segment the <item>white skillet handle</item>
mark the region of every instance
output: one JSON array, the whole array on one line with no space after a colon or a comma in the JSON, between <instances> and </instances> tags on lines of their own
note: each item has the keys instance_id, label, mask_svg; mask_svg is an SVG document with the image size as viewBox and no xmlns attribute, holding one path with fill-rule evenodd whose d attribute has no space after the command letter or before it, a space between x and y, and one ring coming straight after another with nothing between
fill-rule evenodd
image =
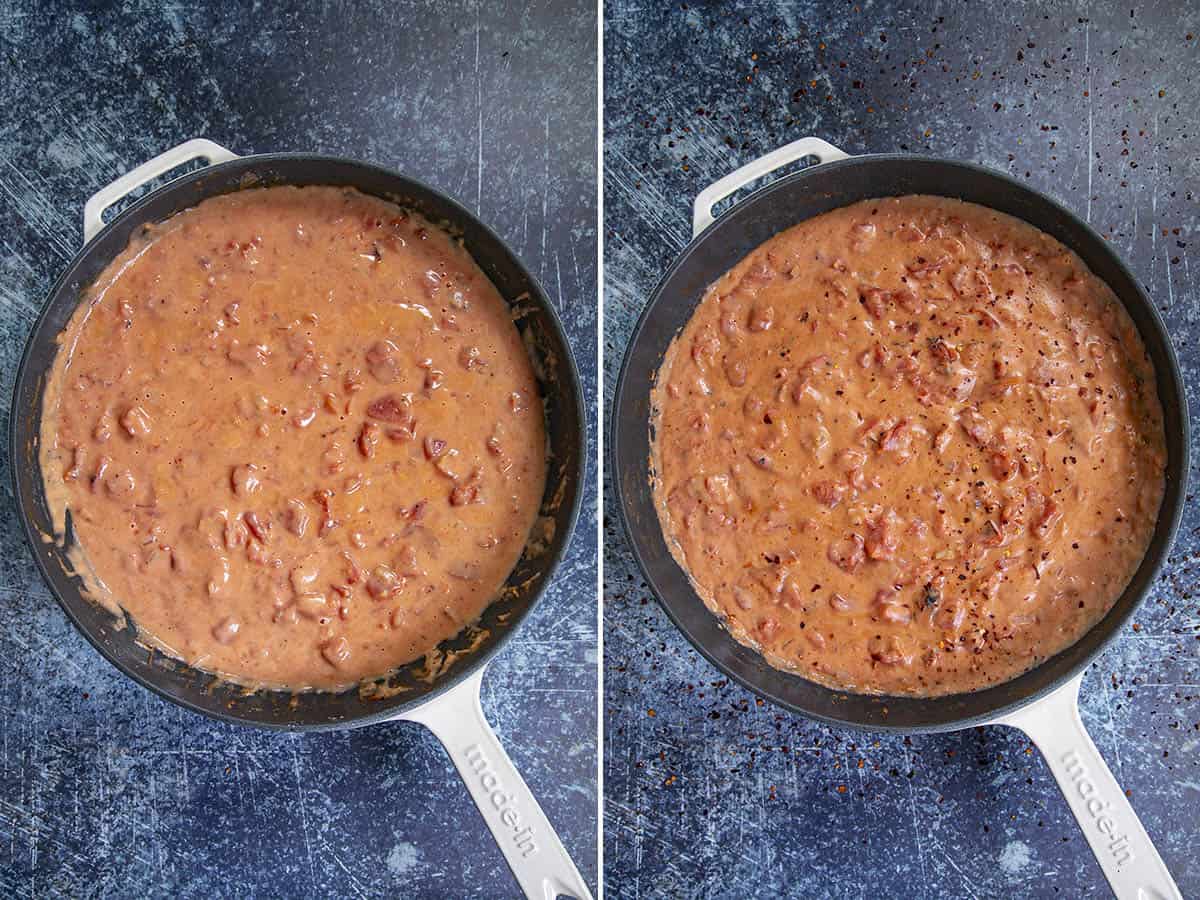
<instances>
[{"instance_id":1,"label":"white skillet handle","mask_svg":"<svg viewBox=\"0 0 1200 900\"><path fill-rule=\"evenodd\" d=\"M102 215L105 210L134 190L149 181L181 165L198 158L207 159L211 165L238 158L238 155L207 139L198 138L187 141L160 154L117 179L91 196L84 206L83 221L84 243L89 241L104 228Z\"/></svg>"},{"instance_id":2,"label":"white skillet handle","mask_svg":"<svg viewBox=\"0 0 1200 900\"><path fill-rule=\"evenodd\" d=\"M747 185L783 166L805 157L815 157L819 164L849 157L847 153L819 138L806 137L783 146L743 166L709 186L698 195L694 203L693 216L693 236L698 235L714 222L713 209L716 204Z\"/></svg>"},{"instance_id":3,"label":"white skillet handle","mask_svg":"<svg viewBox=\"0 0 1200 900\"><path fill-rule=\"evenodd\" d=\"M526 897L532 900L552 900L561 895L587 900L592 900L591 893L536 800L510 760L484 716L480 701L481 669L433 701L400 717L426 725L442 743L466 785Z\"/></svg>"},{"instance_id":4,"label":"white skillet handle","mask_svg":"<svg viewBox=\"0 0 1200 900\"><path fill-rule=\"evenodd\" d=\"M1099 863L1116 897L1120 900L1181 900L1181 894L1130 804L1083 726L1077 706L1082 673L1048 696L996 722L1020 729L1027 734L1040 749Z\"/></svg>"}]
</instances>

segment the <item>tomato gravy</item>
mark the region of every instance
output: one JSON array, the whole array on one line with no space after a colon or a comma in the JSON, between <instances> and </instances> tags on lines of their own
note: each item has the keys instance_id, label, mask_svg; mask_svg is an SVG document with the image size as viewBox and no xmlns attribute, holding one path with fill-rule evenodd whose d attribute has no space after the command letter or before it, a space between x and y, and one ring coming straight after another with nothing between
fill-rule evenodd
<instances>
[{"instance_id":1,"label":"tomato gravy","mask_svg":"<svg viewBox=\"0 0 1200 900\"><path fill-rule=\"evenodd\" d=\"M809 219L762 244L709 288L663 361L653 399L655 498L667 543L703 599L737 639L760 650L772 664L833 687L863 693L932 696L969 691L1011 679L1078 640L1118 599L1148 548L1164 489L1165 443L1154 372L1137 330L1114 294L1066 247L1028 224L980 206L929 195L865 201Z\"/></svg>"},{"instance_id":2,"label":"tomato gravy","mask_svg":"<svg viewBox=\"0 0 1200 900\"><path fill-rule=\"evenodd\" d=\"M413 212L345 188L273 186L212 198L138 234L88 290L64 333L44 398L42 474L59 521L68 513L93 595L128 612L143 639L192 665L247 685L294 689L344 687L418 658L474 621L496 595L520 556L539 511L545 483L546 441L537 379L509 307L466 250L446 232Z\"/></svg>"}]
</instances>

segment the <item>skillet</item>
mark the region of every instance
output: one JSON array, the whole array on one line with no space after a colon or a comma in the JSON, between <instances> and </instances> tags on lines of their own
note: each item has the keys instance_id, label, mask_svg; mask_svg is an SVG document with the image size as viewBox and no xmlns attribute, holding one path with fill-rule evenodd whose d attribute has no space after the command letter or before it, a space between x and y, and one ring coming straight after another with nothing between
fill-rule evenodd
<instances>
[{"instance_id":1,"label":"skillet","mask_svg":"<svg viewBox=\"0 0 1200 900\"><path fill-rule=\"evenodd\" d=\"M590 892L545 816L483 716L478 690L487 664L518 629L551 580L571 537L581 502L586 441L582 390L572 354L553 306L541 287L499 237L454 200L399 173L357 161L300 153L239 156L208 140L195 139L170 149L113 182L87 201L84 211L84 245L54 285L29 336L15 382L10 428L15 502L37 565L60 606L89 642L125 675L176 704L224 721L290 731L343 729L399 719L422 723L443 743L526 896L549 900L559 895L590 899ZM210 197L250 187L272 185L343 185L408 206L461 235L464 245L510 304L519 301L523 314L515 318L535 359L545 406L550 459L542 513L554 520L553 538L536 551L528 547L510 576L505 593L488 608L477 625L438 646L435 665L419 660L378 682L342 693L247 691L139 644L135 624L115 617L86 598L64 552L73 539L69 523L65 535L55 535L40 475L39 454L43 388L58 349L55 339L70 318L82 293L144 224L161 221ZM152 180L202 158L212 165L186 173L130 205L105 225L103 212Z\"/></svg>"},{"instance_id":2,"label":"skillet","mask_svg":"<svg viewBox=\"0 0 1200 900\"><path fill-rule=\"evenodd\" d=\"M703 656L733 680L775 704L826 724L874 731L940 732L993 723L1022 729L1039 748L1117 897L1180 898L1179 891L1128 801L1081 723L1077 697L1084 672L1130 619L1164 564L1183 511L1189 450L1187 405L1178 363L1160 317L1136 279L1099 235L1061 204L1006 175L971 163L900 154L850 156L819 138L804 138L778 149L720 179L697 196L693 209L693 238L657 286L634 328L616 386L612 418L613 471L622 520L639 566L666 613ZM689 319L708 286L766 239L808 218L864 199L918 193L951 197L983 205L1027 221L1065 244L1110 286L1133 318L1155 367L1167 443L1166 490L1149 549L1121 598L1080 641L1015 679L974 692L931 698L870 696L834 690L769 665L760 654L735 640L701 601L665 543L652 495L650 395L668 345ZM763 186L714 220L714 205L784 166L807 159L812 165Z\"/></svg>"}]
</instances>

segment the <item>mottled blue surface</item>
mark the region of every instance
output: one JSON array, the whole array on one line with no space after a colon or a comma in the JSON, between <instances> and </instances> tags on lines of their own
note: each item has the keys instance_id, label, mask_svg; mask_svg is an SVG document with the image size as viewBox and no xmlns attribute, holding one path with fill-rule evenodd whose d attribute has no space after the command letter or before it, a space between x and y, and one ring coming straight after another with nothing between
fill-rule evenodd
<instances>
[{"instance_id":1,"label":"mottled blue surface","mask_svg":"<svg viewBox=\"0 0 1200 900\"><path fill-rule=\"evenodd\" d=\"M498 230L544 284L566 321L589 398L596 398L595 71L596 13L587 3L497 4L372 2L293 12L218 4L0 7L0 388L5 424L18 355L43 296L81 243L81 209L88 195L143 160L190 137L207 136L237 152L316 151L370 160L419 178L454 196ZM517 887L440 746L419 726L400 723L329 735L279 735L213 722L175 707L125 680L75 633L41 583L18 530L5 470L0 522L0 896L252 897L512 896ZM583 515L556 585L484 679L484 707L589 882L596 882L596 519L594 467Z\"/></svg>"},{"instance_id":2,"label":"mottled blue surface","mask_svg":"<svg viewBox=\"0 0 1200 900\"><path fill-rule=\"evenodd\" d=\"M657 280L690 237L691 200L707 183L788 140L816 134L852 153L902 150L976 161L1026 180L1089 219L1131 264L1164 313L1188 380L1194 383L1200 358L1200 256L1193 274L1200 181L1196 20L1194 4L1006 3L915 3L762 3L727 6L611 0L605 13L605 340L606 406L632 324ZM677 632L651 597L630 560L608 481L605 497L605 879L610 897L913 897L1107 897L1104 879L1037 751L1015 730L985 728L939 736L889 737L825 728L782 712L722 678ZM1200 896L1200 615L1197 599L1200 515L1191 507L1167 570L1126 634L1086 673L1082 716L1186 896ZM1200 415L1200 394L1192 394L1192 416Z\"/></svg>"}]
</instances>

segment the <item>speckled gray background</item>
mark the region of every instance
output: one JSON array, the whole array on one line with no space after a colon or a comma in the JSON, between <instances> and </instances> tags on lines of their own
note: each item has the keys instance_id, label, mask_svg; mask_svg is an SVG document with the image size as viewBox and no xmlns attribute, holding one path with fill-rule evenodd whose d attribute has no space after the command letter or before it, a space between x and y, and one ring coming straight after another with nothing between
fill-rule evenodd
<instances>
[{"instance_id":1,"label":"speckled gray background","mask_svg":"<svg viewBox=\"0 0 1200 900\"><path fill-rule=\"evenodd\" d=\"M81 242L81 208L88 195L141 161L189 137L207 136L239 153L304 149L361 158L401 170L453 195L499 231L547 288L565 320L590 398L596 398L595 70L596 12L585 0L565 4L359 3L293 10L225 4L5 5L0 8L0 394L6 416L19 353L43 296ZM8 501L0 506L0 893L7 897L92 896L262 897L513 896L516 885L440 746L419 725L395 724L329 735L289 736L218 724L170 705L124 679L77 635L39 581ZM573 547L554 588L485 678L484 707L589 882L596 882L595 469Z\"/></svg>"},{"instance_id":2,"label":"speckled gray background","mask_svg":"<svg viewBox=\"0 0 1200 900\"><path fill-rule=\"evenodd\" d=\"M607 404L628 335L647 295L690 236L691 198L708 183L769 150L804 135L819 135L852 153L904 150L977 161L1026 180L1089 219L1134 267L1167 319L1188 380L1200 364L1197 274L1192 273L1200 178L1197 65L1200 23L1195 4L986 3L856 3L659 4L612 0L605 11L605 363ZM611 897L942 897L1108 896L1102 875L1039 755L1019 733L997 727L906 739L832 730L764 705L698 657L653 601L631 562L609 488L605 521L605 880ZM1085 721L1187 897L1200 896L1200 613L1196 598L1200 516L1190 508L1166 573L1128 630L1087 674L1082 692Z\"/></svg>"}]
</instances>

